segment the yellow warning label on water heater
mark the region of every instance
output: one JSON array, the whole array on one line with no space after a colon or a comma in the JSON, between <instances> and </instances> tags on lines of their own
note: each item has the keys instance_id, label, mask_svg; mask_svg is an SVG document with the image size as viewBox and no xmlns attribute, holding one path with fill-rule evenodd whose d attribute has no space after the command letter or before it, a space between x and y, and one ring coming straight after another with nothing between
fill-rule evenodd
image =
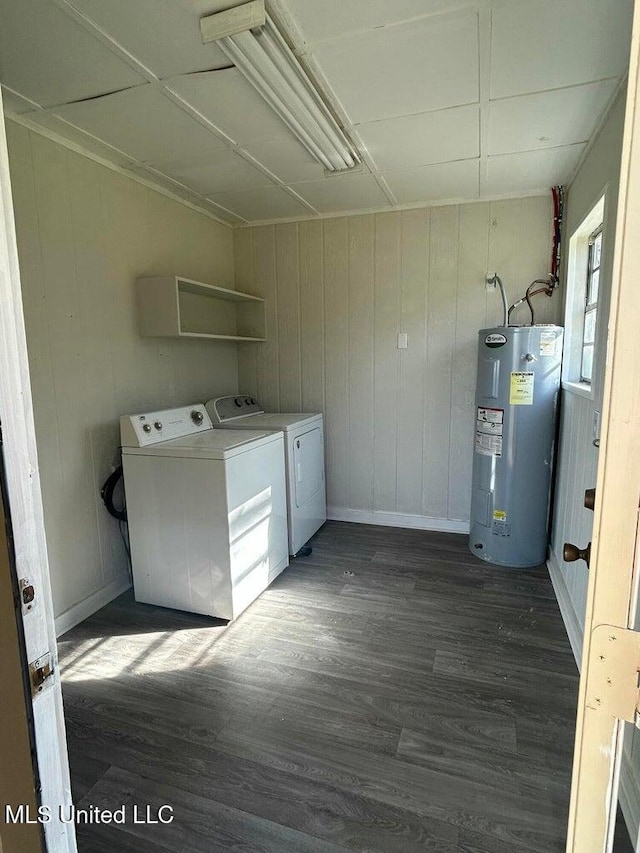
<instances>
[{"instance_id":1,"label":"yellow warning label on water heater","mask_svg":"<svg viewBox=\"0 0 640 853\"><path fill-rule=\"evenodd\" d=\"M509 401L510 405L533 405L534 383L534 372L511 372L510 383L510 397Z\"/></svg>"},{"instance_id":2,"label":"yellow warning label on water heater","mask_svg":"<svg viewBox=\"0 0 640 853\"><path fill-rule=\"evenodd\" d=\"M506 521L507 516L507 512L502 510L494 510L493 515L494 520L505 521Z\"/></svg>"}]
</instances>

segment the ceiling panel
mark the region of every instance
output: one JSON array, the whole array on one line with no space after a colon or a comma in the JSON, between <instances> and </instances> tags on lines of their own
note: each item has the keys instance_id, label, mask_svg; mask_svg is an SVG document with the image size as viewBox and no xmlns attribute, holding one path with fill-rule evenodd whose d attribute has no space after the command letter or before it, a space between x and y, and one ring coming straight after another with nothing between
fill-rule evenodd
<instances>
[{"instance_id":1,"label":"ceiling panel","mask_svg":"<svg viewBox=\"0 0 640 853\"><path fill-rule=\"evenodd\" d=\"M495 195L513 193L515 188L520 192L549 189L550 186L566 183L572 175L586 147L585 143L558 148L502 155L488 158L488 172L487 193Z\"/></svg>"},{"instance_id":2,"label":"ceiling panel","mask_svg":"<svg viewBox=\"0 0 640 853\"><path fill-rule=\"evenodd\" d=\"M175 160L156 164L158 170L188 186L197 192L206 195L234 190L240 190L272 185L272 181L263 173L251 165L239 155L230 149L224 148L191 158Z\"/></svg>"},{"instance_id":3,"label":"ceiling panel","mask_svg":"<svg viewBox=\"0 0 640 853\"><path fill-rule=\"evenodd\" d=\"M199 21L200 17L237 4L243 0L158 0L70 0L73 6L80 10L112 38L132 54L156 75L162 78L179 74L225 67L230 64L225 54L213 43L203 44L200 36Z\"/></svg>"},{"instance_id":4,"label":"ceiling panel","mask_svg":"<svg viewBox=\"0 0 640 853\"><path fill-rule=\"evenodd\" d=\"M378 29L346 39L321 43L314 48L314 55L353 123L362 123L384 118L428 111L477 102L479 89L478 52L478 17L474 10L421 19L409 25Z\"/></svg>"},{"instance_id":5,"label":"ceiling panel","mask_svg":"<svg viewBox=\"0 0 640 853\"><path fill-rule=\"evenodd\" d=\"M0 77L3 83L17 92L43 106L50 106L90 97L144 83L143 78L53 4L45 0L2 0L0 28Z\"/></svg>"},{"instance_id":6,"label":"ceiling panel","mask_svg":"<svg viewBox=\"0 0 640 853\"><path fill-rule=\"evenodd\" d=\"M531 95L522 96L491 102L490 110L488 154L498 154L556 147L588 140L617 87L617 81L609 80L590 84Z\"/></svg>"},{"instance_id":7,"label":"ceiling panel","mask_svg":"<svg viewBox=\"0 0 640 853\"><path fill-rule=\"evenodd\" d=\"M477 5L476 0L392 0L330 0L286 0L286 6L296 20L308 41L313 42L320 40L339 38L347 34L383 27L403 21L451 10Z\"/></svg>"},{"instance_id":8,"label":"ceiling panel","mask_svg":"<svg viewBox=\"0 0 640 853\"><path fill-rule=\"evenodd\" d=\"M211 194L211 200L248 221L269 220L274 219L310 215L311 211L303 204L283 189L273 186L246 191Z\"/></svg>"},{"instance_id":9,"label":"ceiling panel","mask_svg":"<svg viewBox=\"0 0 640 853\"><path fill-rule=\"evenodd\" d=\"M178 154L185 158L221 148L224 143L168 99L152 83L140 87L89 101L56 108L55 113L69 122L107 142L135 159L152 164L173 159Z\"/></svg>"},{"instance_id":10,"label":"ceiling panel","mask_svg":"<svg viewBox=\"0 0 640 853\"><path fill-rule=\"evenodd\" d=\"M177 94L231 138L240 144L250 140L262 140L288 138L291 133L274 111L263 99L236 68L186 75L166 81L169 88Z\"/></svg>"},{"instance_id":11,"label":"ceiling panel","mask_svg":"<svg viewBox=\"0 0 640 853\"><path fill-rule=\"evenodd\" d=\"M285 183L291 183L324 179L325 174L324 167L313 158L302 145L291 134L290 138L245 143L242 147Z\"/></svg>"},{"instance_id":12,"label":"ceiling panel","mask_svg":"<svg viewBox=\"0 0 640 853\"><path fill-rule=\"evenodd\" d=\"M497 98L569 86L620 75L627 68L632 18L633 0L529 0L502 0L494 5L492 36L491 98Z\"/></svg>"},{"instance_id":13,"label":"ceiling panel","mask_svg":"<svg viewBox=\"0 0 640 853\"><path fill-rule=\"evenodd\" d=\"M398 202L404 204L438 201L453 199L473 199L479 196L479 160L469 160L418 167L410 169L386 172L383 175Z\"/></svg>"},{"instance_id":14,"label":"ceiling panel","mask_svg":"<svg viewBox=\"0 0 640 853\"><path fill-rule=\"evenodd\" d=\"M357 131L377 167L383 170L455 160L475 158L479 156L480 114L478 104L451 109L395 118L357 126Z\"/></svg>"},{"instance_id":15,"label":"ceiling panel","mask_svg":"<svg viewBox=\"0 0 640 853\"><path fill-rule=\"evenodd\" d=\"M317 210L322 213L327 213L350 210L361 210L381 208L390 206L388 200L373 176L368 174L329 176L322 181L294 184L293 189Z\"/></svg>"}]
</instances>

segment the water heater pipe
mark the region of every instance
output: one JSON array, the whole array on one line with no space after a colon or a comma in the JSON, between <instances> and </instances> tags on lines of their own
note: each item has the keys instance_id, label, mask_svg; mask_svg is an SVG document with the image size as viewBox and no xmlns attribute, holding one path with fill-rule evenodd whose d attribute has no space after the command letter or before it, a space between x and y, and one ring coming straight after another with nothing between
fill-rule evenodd
<instances>
[{"instance_id":1,"label":"water heater pipe","mask_svg":"<svg viewBox=\"0 0 640 853\"><path fill-rule=\"evenodd\" d=\"M503 308L502 325L507 327L509 324L509 308L507 302L507 295L505 292L504 285L498 273L494 273L493 279L498 283L502 297L502 310Z\"/></svg>"}]
</instances>

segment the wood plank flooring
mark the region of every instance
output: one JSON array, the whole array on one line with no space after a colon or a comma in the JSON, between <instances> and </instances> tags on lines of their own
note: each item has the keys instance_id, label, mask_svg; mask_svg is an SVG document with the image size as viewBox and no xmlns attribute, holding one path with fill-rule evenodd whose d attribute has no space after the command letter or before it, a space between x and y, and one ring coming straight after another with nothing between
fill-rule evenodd
<instances>
[{"instance_id":1,"label":"wood plank flooring","mask_svg":"<svg viewBox=\"0 0 640 853\"><path fill-rule=\"evenodd\" d=\"M487 565L468 553L464 536L329 522L315 538L312 557L297 561L233 624L135 603L128 592L61 638L60 651L74 797L79 806L156 808L163 803L173 806L176 820L170 825L79 826L79 853L164 853L210 853L231 850L255 853L560 853L564 848L578 675L546 570L511 571Z\"/></svg>"}]
</instances>

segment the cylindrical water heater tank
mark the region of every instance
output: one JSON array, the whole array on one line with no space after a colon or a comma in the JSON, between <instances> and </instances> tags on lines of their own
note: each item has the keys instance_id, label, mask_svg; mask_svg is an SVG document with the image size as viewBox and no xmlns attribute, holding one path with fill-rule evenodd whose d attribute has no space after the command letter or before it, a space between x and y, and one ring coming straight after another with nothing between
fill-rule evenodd
<instances>
[{"instance_id":1,"label":"cylindrical water heater tank","mask_svg":"<svg viewBox=\"0 0 640 853\"><path fill-rule=\"evenodd\" d=\"M552 325L488 328L479 332L470 541L470 551L487 562L510 567L531 567L543 563L547 554L549 505L558 393L560 384L563 328Z\"/></svg>"}]
</instances>

